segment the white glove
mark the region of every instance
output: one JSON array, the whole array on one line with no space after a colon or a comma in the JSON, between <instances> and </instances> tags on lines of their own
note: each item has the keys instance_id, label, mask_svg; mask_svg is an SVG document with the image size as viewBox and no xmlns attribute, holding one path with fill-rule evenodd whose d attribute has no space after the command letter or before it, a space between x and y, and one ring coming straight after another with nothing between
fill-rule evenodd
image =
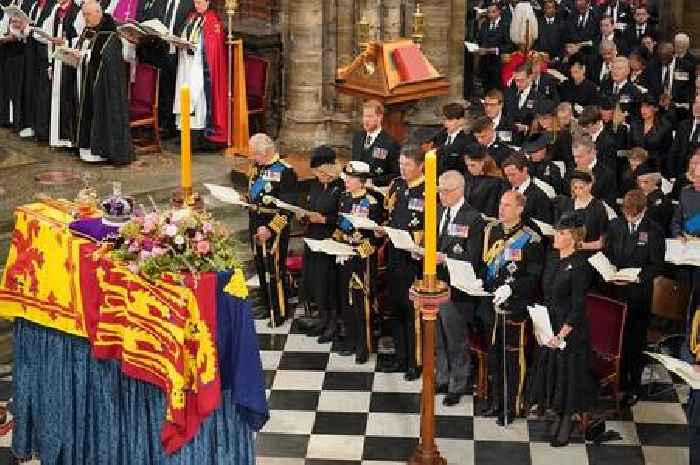
<instances>
[{"instance_id":1,"label":"white glove","mask_svg":"<svg viewBox=\"0 0 700 465\"><path fill-rule=\"evenodd\" d=\"M494 295L493 303L497 306L501 305L507 301L512 294L512 290L509 285L505 284L496 289Z\"/></svg>"}]
</instances>

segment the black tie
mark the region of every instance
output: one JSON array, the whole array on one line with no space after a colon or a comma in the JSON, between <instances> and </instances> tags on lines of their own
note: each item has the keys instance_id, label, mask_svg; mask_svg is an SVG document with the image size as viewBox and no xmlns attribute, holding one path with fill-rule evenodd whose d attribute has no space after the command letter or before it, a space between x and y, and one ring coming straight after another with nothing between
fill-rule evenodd
<instances>
[{"instance_id":1,"label":"black tie","mask_svg":"<svg viewBox=\"0 0 700 465\"><path fill-rule=\"evenodd\" d=\"M619 83L615 83L613 87L613 94L618 96L620 88L620 84Z\"/></svg>"},{"instance_id":2,"label":"black tie","mask_svg":"<svg viewBox=\"0 0 700 465\"><path fill-rule=\"evenodd\" d=\"M365 149L369 149L371 147L373 140L372 141L372 136L369 134L367 134L364 143L364 147Z\"/></svg>"},{"instance_id":3,"label":"black tie","mask_svg":"<svg viewBox=\"0 0 700 465\"><path fill-rule=\"evenodd\" d=\"M636 230L636 225L632 223L630 223L629 226L630 230L630 234L631 236L635 234Z\"/></svg>"},{"instance_id":4,"label":"black tie","mask_svg":"<svg viewBox=\"0 0 700 465\"><path fill-rule=\"evenodd\" d=\"M169 29L170 29L170 25L172 21L175 9L176 0L170 0L166 11L165 20L165 26Z\"/></svg>"},{"instance_id":5,"label":"black tie","mask_svg":"<svg viewBox=\"0 0 700 465\"><path fill-rule=\"evenodd\" d=\"M450 215L450 208L446 208L446 209L443 215L443 223L440 232L439 241L440 245L442 245L448 234L448 229L451 218Z\"/></svg>"},{"instance_id":6,"label":"black tie","mask_svg":"<svg viewBox=\"0 0 700 465\"><path fill-rule=\"evenodd\" d=\"M643 29L642 27L638 27L637 30L637 38L641 40L643 33Z\"/></svg>"}]
</instances>

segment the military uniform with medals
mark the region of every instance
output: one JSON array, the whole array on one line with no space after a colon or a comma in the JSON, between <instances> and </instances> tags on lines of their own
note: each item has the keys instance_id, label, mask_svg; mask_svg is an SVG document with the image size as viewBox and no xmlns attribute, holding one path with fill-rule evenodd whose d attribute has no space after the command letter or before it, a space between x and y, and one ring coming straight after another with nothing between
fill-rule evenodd
<instances>
[{"instance_id":1,"label":"military uniform with medals","mask_svg":"<svg viewBox=\"0 0 700 465\"><path fill-rule=\"evenodd\" d=\"M543 269L544 254L541 236L531 228L521 224L509 229L499 222L491 222L485 227L483 254L482 259L485 266L484 281L484 289L488 292L492 292L504 285L509 285L513 294L501 305L501 309L508 312L506 334L506 359L508 382L508 416L510 421L514 416L522 413L524 384L526 372L525 350L525 324L527 316L527 306L534 301L539 293L539 282ZM492 298L484 298L480 304L480 316L488 329L487 338L489 342L488 361L489 383L489 405L486 413L503 415L503 371L503 332L502 316L496 316Z\"/></svg>"},{"instance_id":2,"label":"military uniform with medals","mask_svg":"<svg viewBox=\"0 0 700 465\"><path fill-rule=\"evenodd\" d=\"M388 244L386 266L389 271L389 292L391 308L393 313L392 330L396 351L397 370L406 371L410 379L417 375L417 369L421 362L420 317L409 298L409 290L420 271L420 262L414 259L409 252L394 248L392 244ZM404 178L396 178L392 183L385 204L388 216L388 226L394 228L408 231L418 246L422 246L424 230L424 178L421 177L409 183Z\"/></svg>"},{"instance_id":3,"label":"military uniform with medals","mask_svg":"<svg viewBox=\"0 0 700 465\"><path fill-rule=\"evenodd\" d=\"M370 167L370 172L373 185L378 186L388 186L392 179L399 175L399 170L398 163L401 147L386 131L382 130L372 140L370 135L365 131L359 131L354 134L352 142L352 161L365 161Z\"/></svg>"},{"instance_id":4,"label":"military uniform with medals","mask_svg":"<svg viewBox=\"0 0 700 465\"><path fill-rule=\"evenodd\" d=\"M286 273L286 263L289 239L289 228L290 214L274 208L271 199L273 197L292 204L296 203L298 194L297 185L297 177L292 167L276 155L265 166L252 165L249 175L249 189L248 196L250 203L255 206L249 211L249 229L251 245L254 249L256 270L260 281L260 291L266 310L265 315L272 316L271 325L280 324L288 315L285 277ZM264 245L257 242L254 237L260 225L267 227L273 235Z\"/></svg>"},{"instance_id":5,"label":"military uniform with medals","mask_svg":"<svg viewBox=\"0 0 700 465\"><path fill-rule=\"evenodd\" d=\"M372 350L371 326L375 295L373 282L377 274L376 239L371 231L355 229L350 221L340 214L346 213L380 222L383 215L383 208L374 195L364 189L354 193L344 192L339 200L339 215L338 226L333 235L334 240L352 245L357 250L355 255L339 261L339 275L341 311L341 318L344 328L344 337L341 344L341 355L356 354L357 363L365 363Z\"/></svg>"}]
</instances>

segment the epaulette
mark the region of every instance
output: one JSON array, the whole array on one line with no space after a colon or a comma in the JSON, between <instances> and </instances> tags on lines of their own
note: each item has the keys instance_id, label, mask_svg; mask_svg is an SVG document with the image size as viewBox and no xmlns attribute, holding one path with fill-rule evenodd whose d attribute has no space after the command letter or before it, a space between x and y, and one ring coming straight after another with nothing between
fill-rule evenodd
<instances>
[{"instance_id":1,"label":"epaulette","mask_svg":"<svg viewBox=\"0 0 700 465\"><path fill-rule=\"evenodd\" d=\"M524 225L522 229L531 236L531 238L532 242L537 243L541 242L541 237L539 233L538 233L527 225Z\"/></svg>"},{"instance_id":2,"label":"epaulette","mask_svg":"<svg viewBox=\"0 0 700 465\"><path fill-rule=\"evenodd\" d=\"M287 168L291 168L291 165L286 161L282 159L278 159L280 160L276 161Z\"/></svg>"}]
</instances>

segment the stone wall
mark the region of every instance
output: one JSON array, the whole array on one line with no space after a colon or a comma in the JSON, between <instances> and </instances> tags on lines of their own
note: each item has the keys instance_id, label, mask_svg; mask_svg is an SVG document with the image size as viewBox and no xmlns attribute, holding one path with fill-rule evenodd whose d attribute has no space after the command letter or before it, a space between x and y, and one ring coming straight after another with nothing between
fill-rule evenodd
<instances>
[{"instance_id":1,"label":"stone wall","mask_svg":"<svg viewBox=\"0 0 700 465\"><path fill-rule=\"evenodd\" d=\"M412 17L415 6L415 0L279 0L279 22L283 37L286 75L286 101L279 140L282 145L291 149L308 149L324 142L339 147L348 146L351 131L359 125L358 102L354 97L337 96L333 85L337 67L348 65L357 54L356 25L363 14L370 24L370 37L382 40L391 40L410 35L412 28ZM449 98L434 98L422 103L410 113L408 120L413 125L431 125L439 123L439 109L446 100L461 100L462 88L465 0L423 0L421 4L425 13L426 35L423 47L428 57L440 72L448 76L451 85Z\"/></svg>"}]
</instances>

